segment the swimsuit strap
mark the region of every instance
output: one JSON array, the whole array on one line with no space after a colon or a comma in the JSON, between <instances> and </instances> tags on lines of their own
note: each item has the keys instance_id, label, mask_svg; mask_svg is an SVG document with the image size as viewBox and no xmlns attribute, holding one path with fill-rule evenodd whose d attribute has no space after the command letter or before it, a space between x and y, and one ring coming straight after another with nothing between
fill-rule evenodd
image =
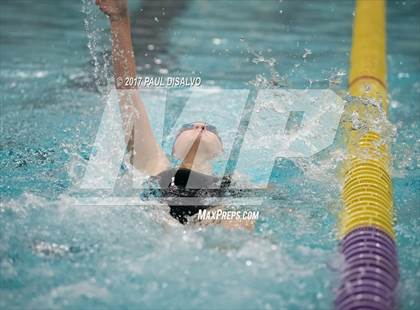
<instances>
[{"instance_id":1,"label":"swimsuit strap","mask_svg":"<svg viewBox=\"0 0 420 310\"><path fill-rule=\"evenodd\" d=\"M204 198L213 197L218 197L222 196L224 192L224 188L220 186L221 178L197 172L187 168L173 168L162 172L153 178L160 186L161 195L164 200L170 206L170 214L177 219L183 224L187 223L189 217L199 212L199 210L203 210L214 206L210 205L207 205L202 202ZM196 198L197 202L193 201L187 205L182 204L182 200L176 199L181 197Z\"/></svg>"}]
</instances>

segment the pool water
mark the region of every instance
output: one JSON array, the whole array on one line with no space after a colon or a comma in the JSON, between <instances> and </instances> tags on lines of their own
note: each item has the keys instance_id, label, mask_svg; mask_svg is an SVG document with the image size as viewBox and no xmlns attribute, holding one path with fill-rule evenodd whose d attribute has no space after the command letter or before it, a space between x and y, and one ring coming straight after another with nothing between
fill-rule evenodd
<instances>
[{"instance_id":1,"label":"pool water","mask_svg":"<svg viewBox=\"0 0 420 310\"><path fill-rule=\"evenodd\" d=\"M341 207L337 174L345 151L339 142L309 159L278 159L270 179L270 189L262 205L252 208L261 212L255 232L231 231L212 226L201 230L163 225L159 219L163 215L150 207L132 207L76 206L77 186L89 157L104 107L107 80L110 76L108 25L91 1L40 1L36 6L21 0L3 2L0 14L0 90L2 94L0 152L1 179L0 234L0 308L139 308L232 309L322 309L331 308L342 262L337 249L337 216ZM130 1L138 70L146 75L200 76L205 87L258 89L273 87L346 89L354 3L350 1L264 1L264 5L258 1L162 1ZM388 49L389 117L396 134L387 138L392 141L394 198L401 279L398 292L401 309L418 309L420 305L419 127L420 71L420 1L389 1L388 6ZM168 113L175 116L182 107L179 102L168 102ZM233 107L227 105L223 113L233 113Z\"/></svg>"}]
</instances>

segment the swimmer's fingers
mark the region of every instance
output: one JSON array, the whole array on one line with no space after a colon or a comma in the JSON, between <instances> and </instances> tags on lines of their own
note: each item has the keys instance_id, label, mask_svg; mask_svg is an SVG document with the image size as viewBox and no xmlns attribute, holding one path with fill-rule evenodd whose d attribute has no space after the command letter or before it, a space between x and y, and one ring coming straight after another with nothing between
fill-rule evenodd
<instances>
[{"instance_id":1,"label":"swimmer's fingers","mask_svg":"<svg viewBox=\"0 0 420 310\"><path fill-rule=\"evenodd\" d=\"M102 7L102 0L95 0L95 4L102 10L101 5Z\"/></svg>"},{"instance_id":2,"label":"swimmer's fingers","mask_svg":"<svg viewBox=\"0 0 420 310\"><path fill-rule=\"evenodd\" d=\"M222 221L221 226L228 229L242 229L250 231L254 231L255 229L255 220L243 219L237 220L239 219L233 219L231 220L226 220Z\"/></svg>"},{"instance_id":3,"label":"swimmer's fingers","mask_svg":"<svg viewBox=\"0 0 420 310\"><path fill-rule=\"evenodd\" d=\"M127 0L95 0L95 3L103 13L109 16L111 20L117 20L123 17L127 16L128 10L128 5Z\"/></svg>"},{"instance_id":4,"label":"swimmer's fingers","mask_svg":"<svg viewBox=\"0 0 420 310\"><path fill-rule=\"evenodd\" d=\"M106 9L102 3L102 0L95 0L95 3L102 12L108 15Z\"/></svg>"}]
</instances>

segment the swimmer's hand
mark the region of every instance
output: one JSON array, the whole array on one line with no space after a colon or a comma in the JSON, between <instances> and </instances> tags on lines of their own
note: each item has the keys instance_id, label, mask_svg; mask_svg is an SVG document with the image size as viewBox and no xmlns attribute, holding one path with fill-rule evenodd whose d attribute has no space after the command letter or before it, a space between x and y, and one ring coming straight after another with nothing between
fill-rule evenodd
<instances>
[{"instance_id":1,"label":"swimmer's hand","mask_svg":"<svg viewBox=\"0 0 420 310\"><path fill-rule=\"evenodd\" d=\"M110 20L113 21L118 21L128 16L128 9L127 0L95 0L96 4L102 12L108 16L109 16Z\"/></svg>"}]
</instances>

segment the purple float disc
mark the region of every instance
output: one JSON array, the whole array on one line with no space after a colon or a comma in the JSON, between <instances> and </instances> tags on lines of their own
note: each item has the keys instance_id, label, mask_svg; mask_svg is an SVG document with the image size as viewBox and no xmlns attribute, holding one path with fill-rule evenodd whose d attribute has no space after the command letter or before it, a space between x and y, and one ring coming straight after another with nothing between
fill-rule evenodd
<instances>
[{"instance_id":1,"label":"purple float disc","mask_svg":"<svg viewBox=\"0 0 420 310\"><path fill-rule=\"evenodd\" d=\"M397 264L396 259L389 255L385 252L380 253L382 252L377 251L373 252L364 252L363 249L358 250L358 249L345 254L345 258L346 262L354 261L356 259L360 260L361 259L373 259L378 261L379 262L384 262L389 265L393 268L398 269L398 265Z\"/></svg>"},{"instance_id":2,"label":"purple float disc","mask_svg":"<svg viewBox=\"0 0 420 310\"><path fill-rule=\"evenodd\" d=\"M385 267L378 264L375 261L369 262L369 266L368 264L362 261L357 261L347 265L345 270L354 270L360 268L370 268L374 269L375 272L379 274L384 274L388 275L392 277L393 281L398 281L399 277L398 275L398 271L394 269L388 269L388 271Z\"/></svg>"},{"instance_id":3,"label":"purple float disc","mask_svg":"<svg viewBox=\"0 0 420 310\"><path fill-rule=\"evenodd\" d=\"M377 239L369 238L364 238L356 237L358 238L348 239L347 242L340 243L340 248L347 248L357 246L362 246L366 244L372 245L376 248L384 248L396 254L396 248L395 244L391 244L386 241L384 240L386 239L375 238Z\"/></svg>"},{"instance_id":4,"label":"purple float disc","mask_svg":"<svg viewBox=\"0 0 420 310\"><path fill-rule=\"evenodd\" d=\"M340 310L349 309L378 309L380 310L393 309L394 305L393 301L388 302L381 297L380 296L367 293L360 293L351 295L346 298L335 303L337 309L342 309Z\"/></svg>"},{"instance_id":5,"label":"purple float disc","mask_svg":"<svg viewBox=\"0 0 420 310\"><path fill-rule=\"evenodd\" d=\"M376 268L381 273L385 273L391 276L395 281L399 281L399 274L397 269L393 268L388 265L380 265L374 260L367 260L365 261L355 261L347 263L347 270L351 270L357 268L363 267L364 268L369 267Z\"/></svg>"},{"instance_id":6,"label":"purple float disc","mask_svg":"<svg viewBox=\"0 0 420 310\"><path fill-rule=\"evenodd\" d=\"M356 243L373 242L378 243L389 248L391 250L395 250L396 247L394 242L390 241L391 240L387 238L383 238L380 236L374 236L370 235L368 236L364 236L359 234L357 235L347 235L346 238L341 241L340 245L343 246L350 246Z\"/></svg>"},{"instance_id":7,"label":"purple float disc","mask_svg":"<svg viewBox=\"0 0 420 310\"><path fill-rule=\"evenodd\" d=\"M367 299L371 299L373 301L379 302L384 305L387 305L388 307L393 304L393 297L391 292L386 293L384 294L383 292L367 287L359 287L350 292L346 292L346 294L342 294L337 297L336 300L336 304L344 304L348 303L348 300L353 296L361 295L365 298Z\"/></svg>"},{"instance_id":8,"label":"purple float disc","mask_svg":"<svg viewBox=\"0 0 420 310\"><path fill-rule=\"evenodd\" d=\"M387 239L377 238L367 238L359 236L355 236L354 238L350 238L345 241L346 242L341 242L340 247L342 248L351 247L357 245L362 245L366 243L372 243L377 244L376 247L382 247L387 248L387 249L396 253L396 248L395 244L390 243Z\"/></svg>"},{"instance_id":9,"label":"purple float disc","mask_svg":"<svg viewBox=\"0 0 420 310\"><path fill-rule=\"evenodd\" d=\"M336 309L343 310L368 309L382 310L386 310L388 309L390 310L394 308L393 304L387 304L381 301L377 302L370 299L362 298L358 300L351 299L347 301L344 303L336 303L335 306Z\"/></svg>"},{"instance_id":10,"label":"purple float disc","mask_svg":"<svg viewBox=\"0 0 420 310\"><path fill-rule=\"evenodd\" d=\"M353 236L360 236L374 238L380 238L385 239L391 243L391 244L395 244L394 240L385 232L375 227L358 227L353 230L347 234L346 235L342 240L344 241Z\"/></svg>"},{"instance_id":11,"label":"purple float disc","mask_svg":"<svg viewBox=\"0 0 420 310\"><path fill-rule=\"evenodd\" d=\"M380 281L364 278L362 279L353 279L345 282L341 284L341 285L337 291L338 292L339 292L346 289L345 286L352 286L365 285L373 287L384 290L389 292L392 291L389 287L381 283Z\"/></svg>"},{"instance_id":12,"label":"purple float disc","mask_svg":"<svg viewBox=\"0 0 420 310\"><path fill-rule=\"evenodd\" d=\"M386 300L391 303L392 301L392 292L391 290L387 290L364 284L360 285L357 285L342 289L337 292L336 299L339 303L340 301L348 297L348 295L351 295L363 293L367 293L380 296L385 300Z\"/></svg>"},{"instance_id":13,"label":"purple float disc","mask_svg":"<svg viewBox=\"0 0 420 310\"><path fill-rule=\"evenodd\" d=\"M382 247L368 246L371 244L364 244L363 246L359 246L355 245L355 246L342 249L342 252L346 257L350 255L354 255L358 253L363 254L375 254L385 256L391 261L397 261L397 257L394 252L389 251L389 249Z\"/></svg>"},{"instance_id":14,"label":"purple float disc","mask_svg":"<svg viewBox=\"0 0 420 310\"><path fill-rule=\"evenodd\" d=\"M378 235L363 235L357 234L359 235L348 235L346 239L344 241L344 239L339 243L342 245L349 245L355 242L378 242L385 246L389 247L390 249L394 249L395 247L395 243L389 240L388 238L382 237Z\"/></svg>"},{"instance_id":15,"label":"purple float disc","mask_svg":"<svg viewBox=\"0 0 420 310\"><path fill-rule=\"evenodd\" d=\"M344 271L342 278L342 283L347 281L368 279L378 281L382 284L386 286L391 290L395 290L397 283L388 273L378 272L376 268L368 266L370 267L365 267L353 269Z\"/></svg>"},{"instance_id":16,"label":"purple float disc","mask_svg":"<svg viewBox=\"0 0 420 310\"><path fill-rule=\"evenodd\" d=\"M394 255L389 255L387 252L378 250L374 251L365 249L353 249L353 250L343 254L345 261L347 262L356 258L360 259L364 257L368 258L375 259L379 262L386 261L384 262L390 264L393 268L398 269L397 259Z\"/></svg>"}]
</instances>

